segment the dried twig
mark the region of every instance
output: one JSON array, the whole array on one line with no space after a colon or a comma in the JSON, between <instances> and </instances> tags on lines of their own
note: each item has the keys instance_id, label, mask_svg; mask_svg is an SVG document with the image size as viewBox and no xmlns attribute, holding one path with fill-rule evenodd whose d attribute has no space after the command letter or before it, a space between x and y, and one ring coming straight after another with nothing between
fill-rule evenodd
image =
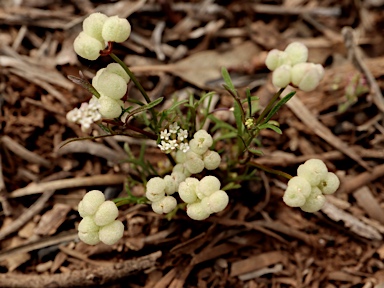
<instances>
[{"instance_id":1,"label":"dried twig","mask_svg":"<svg viewBox=\"0 0 384 288\"><path fill-rule=\"evenodd\" d=\"M74 270L68 273L55 274L49 275L33 275L14 273L0 274L0 283L5 287L61 287L102 286L106 284L128 276L136 272L153 267L156 263L156 260L162 255L161 251L158 251L151 254L119 263L112 263L108 266L94 267L93 265L90 269Z\"/></svg>"},{"instance_id":2,"label":"dried twig","mask_svg":"<svg viewBox=\"0 0 384 288\"><path fill-rule=\"evenodd\" d=\"M356 41L354 31L351 27L344 27L342 30L342 34L344 38L345 45L348 50L348 57L350 61L352 61L353 65L365 76L368 82L370 87L373 91L373 101L380 111L384 113L384 99L379 86L377 82L369 69L362 59L362 53L360 48L356 45Z\"/></svg>"},{"instance_id":3,"label":"dried twig","mask_svg":"<svg viewBox=\"0 0 384 288\"><path fill-rule=\"evenodd\" d=\"M47 168L51 167L51 163L47 160L40 156L28 150L24 147L15 141L11 138L5 135L6 136L2 136L0 140L3 145L8 149L14 153L21 158L29 162L37 164L43 166Z\"/></svg>"},{"instance_id":4,"label":"dried twig","mask_svg":"<svg viewBox=\"0 0 384 288\"><path fill-rule=\"evenodd\" d=\"M108 174L106 175L98 175L86 177L67 179L62 179L54 181L39 183L32 183L27 186L23 188L17 189L10 193L10 197L13 198L29 195L41 193L47 190L57 190L67 188L104 185L106 186L111 185L116 185L124 183L126 176L124 175L116 175Z\"/></svg>"},{"instance_id":5,"label":"dried twig","mask_svg":"<svg viewBox=\"0 0 384 288\"><path fill-rule=\"evenodd\" d=\"M45 204L48 200L53 194L55 190L46 190L40 198L31 206L18 218L14 221L6 226L1 230L0 231L0 241L8 235L16 231L29 221L35 215L42 210Z\"/></svg>"}]
</instances>

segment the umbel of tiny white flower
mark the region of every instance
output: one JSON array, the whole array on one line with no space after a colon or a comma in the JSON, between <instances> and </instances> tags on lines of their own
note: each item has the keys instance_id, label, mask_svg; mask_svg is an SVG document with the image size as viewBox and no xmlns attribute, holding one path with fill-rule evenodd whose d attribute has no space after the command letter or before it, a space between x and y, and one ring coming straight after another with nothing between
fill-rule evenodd
<instances>
[{"instance_id":1,"label":"umbel of tiny white flower","mask_svg":"<svg viewBox=\"0 0 384 288\"><path fill-rule=\"evenodd\" d=\"M100 105L96 99L97 98L93 98L88 102L90 103L81 103L83 104L79 108L75 108L67 113L66 117L68 121L80 124L83 131L88 131L91 126L92 123L99 121L102 117L101 113L99 112L100 106Z\"/></svg>"},{"instance_id":2,"label":"umbel of tiny white flower","mask_svg":"<svg viewBox=\"0 0 384 288\"><path fill-rule=\"evenodd\" d=\"M111 201L106 201L103 193L98 190L93 190L85 194L85 195L78 205L78 210L81 217L83 217L78 227L78 237L85 243L92 245L97 245L100 241L108 245L113 245L123 236L124 226L122 222L116 219L118 215L118 210L115 204Z\"/></svg>"},{"instance_id":3,"label":"umbel of tiny white flower","mask_svg":"<svg viewBox=\"0 0 384 288\"><path fill-rule=\"evenodd\" d=\"M188 136L188 131L183 129L176 123L176 122L169 125L168 129L164 129L164 130L160 132L160 144L158 144L158 147L165 153L170 153L173 151L182 150L180 151L186 152L190 149L187 138Z\"/></svg>"},{"instance_id":4,"label":"umbel of tiny white flower","mask_svg":"<svg viewBox=\"0 0 384 288\"><path fill-rule=\"evenodd\" d=\"M123 42L127 40L131 32L131 26L127 20L116 16L109 17L101 13L91 13L83 22L83 30L76 38L74 42L74 49L77 54L82 57L89 60L96 60L100 55L100 51L104 49L106 45L106 42Z\"/></svg>"},{"instance_id":5,"label":"umbel of tiny white flower","mask_svg":"<svg viewBox=\"0 0 384 288\"><path fill-rule=\"evenodd\" d=\"M337 176L333 173L329 172L324 162L318 159L310 159L298 167L297 172L298 176L291 178L288 182L287 188L284 193L283 200L288 206L295 207L300 207L303 211L312 213L320 210L326 201L324 195L333 193L338 189L340 182Z\"/></svg>"},{"instance_id":6,"label":"umbel of tiny white flower","mask_svg":"<svg viewBox=\"0 0 384 288\"><path fill-rule=\"evenodd\" d=\"M301 90L308 92L313 90L318 86L324 75L324 68L319 64L307 63L308 55L308 48L303 44L298 42L294 42L289 44L284 51L274 49L269 52L266 58L265 64L272 72L272 82L276 87L283 88L290 84L293 85Z\"/></svg>"}]
</instances>

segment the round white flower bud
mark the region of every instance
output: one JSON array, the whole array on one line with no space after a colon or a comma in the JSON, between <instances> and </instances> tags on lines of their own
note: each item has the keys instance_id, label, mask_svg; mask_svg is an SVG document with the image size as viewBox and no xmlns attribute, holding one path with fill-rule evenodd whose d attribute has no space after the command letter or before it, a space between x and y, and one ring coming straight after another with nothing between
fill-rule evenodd
<instances>
[{"instance_id":1,"label":"round white flower bud","mask_svg":"<svg viewBox=\"0 0 384 288\"><path fill-rule=\"evenodd\" d=\"M152 203L152 209L155 213L160 214L166 214L170 212L176 208L177 204L177 200L172 196L165 196L165 197L158 201Z\"/></svg>"},{"instance_id":2,"label":"round white flower bud","mask_svg":"<svg viewBox=\"0 0 384 288\"><path fill-rule=\"evenodd\" d=\"M94 215L101 204L105 202L105 197L103 193L101 191L97 190L92 190L85 194L85 195L82 200L79 204L78 210L81 217L89 216Z\"/></svg>"},{"instance_id":3,"label":"round white flower bud","mask_svg":"<svg viewBox=\"0 0 384 288\"><path fill-rule=\"evenodd\" d=\"M188 152L189 152L191 151L184 152L181 150L177 150L175 158L176 163L181 164L185 163L186 159L187 161L187 156L186 156Z\"/></svg>"},{"instance_id":4,"label":"round white flower bud","mask_svg":"<svg viewBox=\"0 0 384 288\"><path fill-rule=\"evenodd\" d=\"M117 63L111 63L107 65L106 70L110 72L118 75L122 77L126 83L127 84L129 83L130 79L130 77L129 76L121 65Z\"/></svg>"},{"instance_id":5,"label":"round white flower bud","mask_svg":"<svg viewBox=\"0 0 384 288\"><path fill-rule=\"evenodd\" d=\"M192 174L196 174L202 172L204 168L204 161L201 159L197 158L195 159L187 160L184 164L185 168Z\"/></svg>"},{"instance_id":6,"label":"round white flower bud","mask_svg":"<svg viewBox=\"0 0 384 288\"><path fill-rule=\"evenodd\" d=\"M221 160L221 158L219 154L215 151L208 150L207 152L203 154L203 159L205 168L208 170L214 170L218 168L220 164Z\"/></svg>"},{"instance_id":7,"label":"round white flower bud","mask_svg":"<svg viewBox=\"0 0 384 288\"><path fill-rule=\"evenodd\" d=\"M167 195L171 195L175 193L177 191L177 187L175 179L170 175L166 175L164 178L165 184L165 192Z\"/></svg>"},{"instance_id":8,"label":"round white flower bud","mask_svg":"<svg viewBox=\"0 0 384 288\"><path fill-rule=\"evenodd\" d=\"M104 24L102 30L102 36L105 41L108 41L120 43L126 41L128 38L131 32L131 26L127 19L121 18L117 16L112 16L107 19Z\"/></svg>"},{"instance_id":9,"label":"round white flower bud","mask_svg":"<svg viewBox=\"0 0 384 288\"><path fill-rule=\"evenodd\" d=\"M278 50L279 49L274 49L270 51L269 52L266 58L265 63L268 69L272 71L273 71L282 65L287 64L287 65L291 65L291 63L288 55L286 52Z\"/></svg>"},{"instance_id":10,"label":"round white flower bud","mask_svg":"<svg viewBox=\"0 0 384 288\"><path fill-rule=\"evenodd\" d=\"M319 187L323 194L332 194L339 188L340 182L339 178L334 173L330 172L328 172L326 176L323 180L320 181Z\"/></svg>"},{"instance_id":11,"label":"round white flower bud","mask_svg":"<svg viewBox=\"0 0 384 288\"><path fill-rule=\"evenodd\" d=\"M111 98L102 94L101 93L100 99L99 97L98 101L100 105L99 111L102 116L103 117L109 119L115 118L119 117L122 112L122 110L121 103L117 100Z\"/></svg>"},{"instance_id":12,"label":"round white flower bud","mask_svg":"<svg viewBox=\"0 0 384 288\"><path fill-rule=\"evenodd\" d=\"M118 100L122 98L126 94L127 90L127 84L123 78L117 74L111 72L107 69L102 72L102 73L98 75L95 81L93 86L98 90L98 92L113 99Z\"/></svg>"},{"instance_id":13,"label":"round white flower bud","mask_svg":"<svg viewBox=\"0 0 384 288\"><path fill-rule=\"evenodd\" d=\"M113 245L117 243L122 237L124 232L124 226L122 222L118 220L116 220L104 226L99 230L99 233L98 233L100 241L107 245Z\"/></svg>"},{"instance_id":14,"label":"round white flower bud","mask_svg":"<svg viewBox=\"0 0 384 288\"><path fill-rule=\"evenodd\" d=\"M99 12L95 13L91 13L88 17L84 19L83 24L83 31L88 35L94 38L95 38L101 42L105 42L102 36L102 28L105 22L108 18L108 16Z\"/></svg>"},{"instance_id":15,"label":"round white flower bud","mask_svg":"<svg viewBox=\"0 0 384 288\"><path fill-rule=\"evenodd\" d=\"M99 231L89 232L80 232L79 230L78 235L79 239L85 243L89 245L95 245L99 243L100 242L99 235Z\"/></svg>"},{"instance_id":16,"label":"round white flower bud","mask_svg":"<svg viewBox=\"0 0 384 288\"><path fill-rule=\"evenodd\" d=\"M96 74L92 79L92 83L91 83L94 88L99 91L99 87L97 85L98 79L101 74L105 71L106 71L106 68L103 68L99 69L96 73Z\"/></svg>"},{"instance_id":17,"label":"round white flower bud","mask_svg":"<svg viewBox=\"0 0 384 288\"><path fill-rule=\"evenodd\" d=\"M196 188L199 183L198 179L193 177L189 177L184 180L184 181L180 183L178 190L179 195L182 200L186 203L192 203L196 202L197 198L196 192Z\"/></svg>"},{"instance_id":18,"label":"round white flower bud","mask_svg":"<svg viewBox=\"0 0 384 288\"><path fill-rule=\"evenodd\" d=\"M209 196L215 192L216 191L220 190L221 183L220 183L219 179L213 176L206 176L200 180L196 188L196 194L199 199L203 199L205 197Z\"/></svg>"},{"instance_id":19,"label":"round white flower bud","mask_svg":"<svg viewBox=\"0 0 384 288\"><path fill-rule=\"evenodd\" d=\"M86 233L87 232L98 232L100 228L94 221L92 216L85 216L80 222L78 226L78 231Z\"/></svg>"},{"instance_id":20,"label":"round white flower bud","mask_svg":"<svg viewBox=\"0 0 384 288\"><path fill-rule=\"evenodd\" d=\"M209 196L202 199L201 202L206 208L207 206L206 210L211 213L217 213L224 210L227 206L229 202L229 198L226 192L222 190L218 190L213 193Z\"/></svg>"},{"instance_id":21,"label":"round white flower bud","mask_svg":"<svg viewBox=\"0 0 384 288\"><path fill-rule=\"evenodd\" d=\"M298 167L297 171L297 175L304 178L309 182L311 186L315 186L319 185L320 181L324 180L327 176L328 170L326 166L322 160L316 159L309 159L303 164Z\"/></svg>"},{"instance_id":22,"label":"round white flower bud","mask_svg":"<svg viewBox=\"0 0 384 288\"><path fill-rule=\"evenodd\" d=\"M187 175L186 173L178 172L180 171L176 171L171 173L171 176L174 180L176 184L176 186L179 186L180 183L184 181L184 180L191 175L188 171L188 176Z\"/></svg>"},{"instance_id":23,"label":"round white flower bud","mask_svg":"<svg viewBox=\"0 0 384 288\"><path fill-rule=\"evenodd\" d=\"M299 88L299 89L307 92L312 91L318 86L324 75L324 68L320 64L308 63L300 63L293 66L291 70L291 80L292 84Z\"/></svg>"},{"instance_id":24,"label":"round white flower bud","mask_svg":"<svg viewBox=\"0 0 384 288\"><path fill-rule=\"evenodd\" d=\"M285 52L287 53L292 65L298 64L299 63L303 63L307 61L308 59L308 48L303 44L299 42L293 42L289 44L284 51Z\"/></svg>"},{"instance_id":25,"label":"round white flower bud","mask_svg":"<svg viewBox=\"0 0 384 288\"><path fill-rule=\"evenodd\" d=\"M289 85L291 81L291 67L292 66L284 64L286 65L282 65L275 69L272 74L272 81L273 85L279 88L283 88Z\"/></svg>"},{"instance_id":26,"label":"round white flower bud","mask_svg":"<svg viewBox=\"0 0 384 288\"><path fill-rule=\"evenodd\" d=\"M292 186L288 186L284 193L283 198L283 202L284 200L285 204L291 207L299 207L305 204L307 198L294 187Z\"/></svg>"},{"instance_id":27,"label":"round white flower bud","mask_svg":"<svg viewBox=\"0 0 384 288\"><path fill-rule=\"evenodd\" d=\"M100 51L104 49L105 45L101 42L95 38L92 37L88 35L85 32L81 31L74 41L74 49L76 53L77 54L82 57L89 60L96 60L100 55Z\"/></svg>"},{"instance_id":28,"label":"round white flower bud","mask_svg":"<svg viewBox=\"0 0 384 288\"><path fill-rule=\"evenodd\" d=\"M309 196L306 200L305 204L300 207L302 211L312 213L319 211L322 208L325 203L326 200L320 189L316 187L313 187L310 195Z\"/></svg>"},{"instance_id":29,"label":"round white flower bud","mask_svg":"<svg viewBox=\"0 0 384 288\"><path fill-rule=\"evenodd\" d=\"M164 179L159 177L155 177L150 179L147 183L146 188L146 196L150 201L155 202L160 201L163 197L164 199L165 195L166 183Z\"/></svg>"},{"instance_id":30,"label":"round white flower bud","mask_svg":"<svg viewBox=\"0 0 384 288\"><path fill-rule=\"evenodd\" d=\"M100 226L104 226L109 224L115 220L117 218L118 214L118 209L115 203L111 201L108 200L101 204L94 216L94 221L96 225Z\"/></svg>"},{"instance_id":31,"label":"round white flower bud","mask_svg":"<svg viewBox=\"0 0 384 288\"><path fill-rule=\"evenodd\" d=\"M203 220L209 217L210 215L209 211L207 211L205 207L200 203L202 202L196 202L187 205L187 214L191 219L196 220Z\"/></svg>"},{"instance_id":32,"label":"round white flower bud","mask_svg":"<svg viewBox=\"0 0 384 288\"><path fill-rule=\"evenodd\" d=\"M305 199L306 198L310 195L311 191L311 185L305 178L297 176L293 177L289 180L287 185L296 190L300 193L304 195Z\"/></svg>"},{"instance_id":33,"label":"round white flower bud","mask_svg":"<svg viewBox=\"0 0 384 288\"><path fill-rule=\"evenodd\" d=\"M209 148L213 144L213 140L211 135L205 130L199 130L194 134L193 139L189 141L190 150L194 152L199 155L203 155Z\"/></svg>"}]
</instances>

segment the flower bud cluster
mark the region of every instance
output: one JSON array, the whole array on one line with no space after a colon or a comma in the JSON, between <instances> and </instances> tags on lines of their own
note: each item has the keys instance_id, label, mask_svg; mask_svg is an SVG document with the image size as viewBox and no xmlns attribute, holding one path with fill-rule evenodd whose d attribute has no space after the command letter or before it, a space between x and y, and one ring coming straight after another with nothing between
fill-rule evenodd
<instances>
[{"instance_id":1,"label":"flower bud cluster","mask_svg":"<svg viewBox=\"0 0 384 288\"><path fill-rule=\"evenodd\" d=\"M123 102L121 99L124 97L127 91L127 85L130 80L130 78L123 68L117 63L111 63L105 68L100 69L92 79L92 86L100 93L100 98L96 99L99 104L99 111L103 118L115 118L120 116L122 112Z\"/></svg>"},{"instance_id":2,"label":"flower bud cluster","mask_svg":"<svg viewBox=\"0 0 384 288\"><path fill-rule=\"evenodd\" d=\"M191 214L186 212L192 219L199 220L205 219L212 213L218 212L224 209L228 203L228 197L225 192L220 190L220 183L218 179L212 176L207 176L200 181L202 186L201 191L213 181L217 185L213 185L214 191L209 189L205 192L199 192L194 188L193 192L186 192L186 186L198 184L199 180L190 176L201 172L205 169L210 170L218 169L221 159L220 155L215 151L209 149L213 143L212 137L206 130L200 130L195 133L192 140L187 143L188 131L181 129L177 123L172 123L167 130L162 131L160 137L162 140L159 146L161 150L167 153L177 150L175 156L176 165L173 168L171 175L167 175L163 178L157 177L150 179L147 184L146 191L146 196L152 203L152 207L153 211L160 214L170 212L177 207L177 202L176 198L170 195L178 191L181 198L188 206L187 211L192 211ZM204 204L204 214L197 209ZM210 179L215 178L210 182L205 179ZM203 198L207 198L202 205Z\"/></svg>"},{"instance_id":3,"label":"flower bud cluster","mask_svg":"<svg viewBox=\"0 0 384 288\"><path fill-rule=\"evenodd\" d=\"M179 195L182 200L187 204L187 214L191 219L198 220L203 220L209 217L213 213L217 213L225 209L229 202L229 198L226 192L220 189L221 184L218 178L211 176L206 176L199 181L197 178L191 177L186 178L179 186Z\"/></svg>"},{"instance_id":4,"label":"flower bud cluster","mask_svg":"<svg viewBox=\"0 0 384 288\"><path fill-rule=\"evenodd\" d=\"M271 50L268 54L265 62L267 67L273 72L272 77L272 82L276 87L283 88L290 84L306 92L313 91L322 79L324 75L324 68L319 64L309 63L307 62L308 56L308 49L304 44L297 42L293 42L287 46L285 50L283 51L276 49Z\"/></svg>"},{"instance_id":5,"label":"flower bud cluster","mask_svg":"<svg viewBox=\"0 0 384 288\"><path fill-rule=\"evenodd\" d=\"M118 242L118 240L122 238L124 230L124 226L122 222L116 219L118 215L118 210L114 202L105 200L104 194L98 190L92 190L85 195L78 205L78 210L81 217L83 218L79 224L78 229L78 235L80 239L87 244L91 245L95 245L101 241L102 242L108 245L112 245Z\"/></svg>"},{"instance_id":6,"label":"flower bud cluster","mask_svg":"<svg viewBox=\"0 0 384 288\"><path fill-rule=\"evenodd\" d=\"M81 108L75 108L67 113L66 117L68 121L76 123L81 125L81 127L82 131L86 132L90 128L92 123L99 121L102 117L102 116L99 111L100 107L100 105L97 100L96 98L92 98L89 102L90 103L81 103L83 104L79 107Z\"/></svg>"},{"instance_id":7,"label":"flower bud cluster","mask_svg":"<svg viewBox=\"0 0 384 288\"><path fill-rule=\"evenodd\" d=\"M337 190L340 184L338 177L333 172L329 172L324 162L318 159L310 159L298 167L297 172L298 176L291 178L288 182L288 187L284 193L283 200L288 206L295 207L300 207L303 211L312 213L320 210L324 204L326 200L324 195L331 194Z\"/></svg>"},{"instance_id":8,"label":"flower bud cluster","mask_svg":"<svg viewBox=\"0 0 384 288\"><path fill-rule=\"evenodd\" d=\"M131 27L129 23L126 19L115 16L109 17L106 15L98 12L90 14L83 22L83 30L76 38L74 42L74 49L77 54L82 57L89 60L95 60L100 56L100 51L104 49L106 45L106 42L116 42L120 43L127 40L131 32Z\"/></svg>"}]
</instances>

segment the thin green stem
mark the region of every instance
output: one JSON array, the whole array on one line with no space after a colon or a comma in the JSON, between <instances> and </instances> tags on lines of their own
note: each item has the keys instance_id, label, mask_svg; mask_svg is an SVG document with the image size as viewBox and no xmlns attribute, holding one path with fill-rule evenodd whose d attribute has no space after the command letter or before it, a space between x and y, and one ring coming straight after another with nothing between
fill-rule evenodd
<instances>
[{"instance_id":1,"label":"thin green stem","mask_svg":"<svg viewBox=\"0 0 384 288\"><path fill-rule=\"evenodd\" d=\"M259 125L267 114L268 114L271 109L273 108L274 104L276 101L280 96L284 90L286 88L281 88L273 97L270 101L267 106L262 112L256 121L256 124L254 125Z\"/></svg>"},{"instance_id":2,"label":"thin green stem","mask_svg":"<svg viewBox=\"0 0 384 288\"><path fill-rule=\"evenodd\" d=\"M289 180L290 178L294 177L289 174L282 171L273 169L260 164L254 161L250 161L246 164L248 165L256 167L266 172L277 175L281 176Z\"/></svg>"},{"instance_id":3,"label":"thin green stem","mask_svg":"<svg viewBox=\"0 0 384 288\"><path fill-rule=\"evenodd\" d=\"M113 53L109 53L110 57L122 67L129 76L132 81L141 93L145 100L148 104L152 102L151 101L148 95L136 77L124 62ZM158 130L157 123L157 119L155 111L152 107L150 110L154 122L154 126L153 128L154 132L158 133L157 128Z\"/></svg>"},{"instance_id":4,"label":"thin green stem","mask_svg":"<svg viewBox=\"0 0 384 288\"><path fill-rule=\"evenodd\" d=\"M147 103L150 103L151 101L149 97L144 89L140 83L132 72L124 62L120 59L113 53L109 54L112 59L122 66L122 67L126 72L129 76L132 81L139 90L145 99Z\"/></svg>"}]
</instances>

